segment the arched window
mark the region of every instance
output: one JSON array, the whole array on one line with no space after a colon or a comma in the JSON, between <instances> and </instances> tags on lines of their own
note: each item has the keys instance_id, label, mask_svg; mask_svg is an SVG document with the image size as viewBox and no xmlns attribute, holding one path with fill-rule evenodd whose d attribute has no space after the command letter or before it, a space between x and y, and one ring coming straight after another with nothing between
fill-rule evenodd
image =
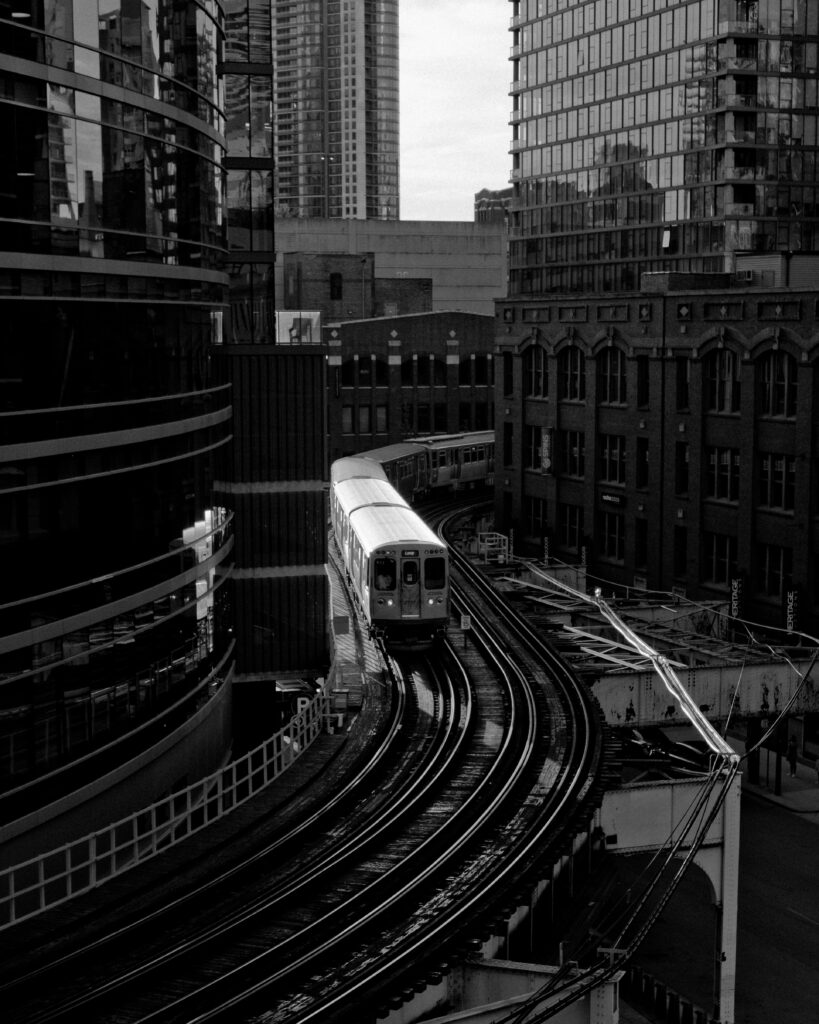
<instances>
[{"instance_id":1,"label":"arched window","mask_svg":"<svg viewBox=\"0 0 819 1024\"><path fill-rule=\"evenodd\" d=\"M580 349L573 345L562 349L558 356L558 397L562 400L585 401L585 355Z\"/></svg>"},{"instance_id":2,"label":"arched window","mask_svg":"<svg viewBox=\"0 0 819 1024\"><path fill-rule=\"evenodd\" d=\"M705 360L705 407L710 412L731 413L740 411L741 391L741 369L739 355L730 349L720 349L710 353Z\"/></svg>"},{"instance_id":3,"label":"arched window","mask_svg":"<svg viewBox=\"0 0 819 1024\"><path fill-rule=\"evenodd\" d=\"M757 386L757 397L760 415L790 418L795 417L797 392L797 360L791 355L782 351L770 351L758 361L756 372Z\"/></svg>"},{"instance_id":4,"label":"arched window","mask_svg":"<svg viewBox=\"0 0 819 1024\"><path fill-rule=\"evenodd\" d=\"M598 402L605 404L626 404L626 354L618 348L611 347L604 350L597 359L598 375Z\"/></svg>"},{"instance_id":5,"label":"arched window","mask_svg":"<svg viewBox=\"0 0 819 1024\"><path fill-rule=\"evenodd\" d=\"M543 398L548 396L548 371L546 351L539 345L533 345L525 350L523 357L524 369L524 394L528 397Z\"/></svg>"}]
</instances>

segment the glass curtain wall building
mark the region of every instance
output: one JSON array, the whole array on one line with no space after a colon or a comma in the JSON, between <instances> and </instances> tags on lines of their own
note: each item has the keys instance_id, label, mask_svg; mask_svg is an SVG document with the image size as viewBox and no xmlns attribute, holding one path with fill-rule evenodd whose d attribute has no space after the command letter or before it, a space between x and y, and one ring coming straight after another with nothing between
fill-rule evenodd
<instances>
[{"instance_id":1,"label":"glass curtain wall building","mask_svg":"<svg viewBox=\"0 0 819 1024\"><path fill-rule=\"evenodd\" d=\"M214 501L215 469L231 434L231 391L214 383L210 348L220 342L227 292L223 173L223 106L217 68L223 48L223 11L218 0L181 4L149 0L0 0L0 178L0 308L4 337L0 365L0 794L26 794L29 809L39 780L48 775L48 799L110 769L215 699L232 670L229 618L222 585L232 551L230 515Z\"/></svg>"},{"instance_id":2,"label":"glass curtain wall building","mask_svg":"<svg viewBox=\"0 0 819 1024\"><path fill-rule=\"evenodd\" d=\"M643 271L722 272L734 270L734 254L745 252L808 251L819 249L817 51L819 47L819 5L809 0L513 0L512 173L514 192L511 234L510 295L638 289Z\"/></svg>"}]
</instances>

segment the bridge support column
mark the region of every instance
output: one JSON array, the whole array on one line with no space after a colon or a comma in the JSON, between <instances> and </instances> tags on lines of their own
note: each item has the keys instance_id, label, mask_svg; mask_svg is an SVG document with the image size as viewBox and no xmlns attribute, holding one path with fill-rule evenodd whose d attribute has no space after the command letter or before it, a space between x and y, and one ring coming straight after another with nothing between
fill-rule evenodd
<instances>
[{"instance_id":1,"label":"bridge support column","mask_svg":"<svg viewBox=\"0 0 819 1024\"><path fill-rule=\"evenodd\" d=\"M694 859L708 876L713 886L715 904L714 975L713 1020L719 1024L734 1024L737 930L740 820L741 775L737 773L722 806L721 840L719 844L701 850Z\"/></svg>"}]
</instances>

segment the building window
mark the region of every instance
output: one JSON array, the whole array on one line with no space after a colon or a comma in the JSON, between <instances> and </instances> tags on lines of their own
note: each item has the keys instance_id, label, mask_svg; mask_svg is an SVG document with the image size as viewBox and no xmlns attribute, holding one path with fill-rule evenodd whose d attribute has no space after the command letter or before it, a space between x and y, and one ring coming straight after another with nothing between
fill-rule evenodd
<instances>
[{"instance_id":1,"label":"building window","mask_svg":"<svg viewBox=\"0 0 819 1024\"><path fill-rule=\"evenodd\" d=\"M359 433L368 434L371 432L371 409L369 405L360 405L358 409L358 427Z\"/></svg>"},{"instance_id":2,"label":"building window","mask_svg":"<svg viewBox=\"0 0 819 1024\"><path fill-rule=\"evenodd\" d=\"M427 434L431 432L431 412L429 403L418 403L416 410L416 428L418 433Z\"/></svg>"},{"instance_id":3,"label":"building window","mask_svg":"<svg viewBox=\"0 0 819 1024\"><path fill-rule=\"evenodd\" d=\"M585 474L585 436L583 431L561 430L557 434L558 447L557 456L559 474L582 478Z\"/></svg>"},{"instance_id":4,"label":"building window","mask_svg":"<svg viewBox=\"0 0 819 1024\"><path fill-rule=\"evenodd\" d=\"M567 504L559 504L557 511L558 542L561 548L574 552L580 552L584 530L583 507Z\"/></svg>"},{"instance_id":5,"label":"building window","mask_svg":"<svg viewBox=\"0 0 819 1024\"><path fill-rule=\"evenodd\" d=\"M689 409L690 397L690 374L691 362L688 357L677 357L675 361L676 371L676 407L677 411L686 411Z\"/></svg>"},{"instance_id":6,"label":"building window","mask_svg":"<svg viewBox=\"0 0 819 1024\"><path fill-rule=\"evenodd\" d=\"M626 357L624 352L617 348L612 347L604 350L598 358L598 401L602 404L626 404Z\"/></svg>"},{"instance_id":7,"label":"building window","mask_svg":"<svg viewBox=\"0 0 819 1024\"><path fill-rule=\"evenodd\" d=\"M626 450L625 437L620 435L601 434L598 439L599 457L599 480L606 483L617 484L624 484L626 477Z\"/></svg>"},{"instance_id":8,"label":"building window","mask_svg":"<svg viewBox=\"0 0 819 1024\"><path fill-rule=\"evenodd\" d=\"M703 551L702 566L703 580L710 583L727 586L737 574L737 541L735 537L718 533L704 532L703 537Z\"/></svg>"},{"instance_id":9,"label":"building window","mask_svg":"<svg viewBox=\"0 0 819 1024\"><path fill-rule=\"evenodd\" d=\"M472 430L472 408L470 402L459 402L459 430Z\"/></svg>"},{"instance_id":10,"label":"building window","mask_svg":"<svg viewBox=\"0 0 819 1024\"><path fill-rule=\"evenodd\" d=\"M635 519L635 568L646 569L648 562L647 550L648 528L648 522L644 519Z\"/></svg>"},{"instance_id":11,"label":"building window","mask_svg":"<svg viewBox=\"0 0 819 1024\"><path fill-rule=\"evenodd\" d=\"M442 433L446 432L447 424L447 406L445 402L435 402L433 405L434 431L438 433Z\"/></svg>"},{"instance_id":12,"label":"building window","mask_svg":"<svg viewBox=\"0 0 819 1024\"><path fill-rule=\"evenodd\" d=\"M413 368L414 360L410 357L403 357L401 364L401 387L409 387L413 386L414 380L414 375Z\"/></svg>"},{"instance_id":13,"label":"building window","mask_svg":"<svg viewBox=\"0 0 819 1024\"><path fill-rule=\"evenodd\" d=\"M526 397L543 398L548 397L548 380L547 357L546 351L539 345L533 345L525 351L523 358L524 366L524 393Z\"/></svg>"},{"instance_id":14,"label":"building window","mask_svg":"<svg viewBox=\"0 0 819 1024\"><path fill-rule=\"evenodd\" d=\"M430 357L432 373L432 381L434 386L446 386L447 381L446 376L446 362L444 357L434 355Z\"/></svg>"},{"instance_id":15,"label":"building window","mask_svg":"<svg viewBox=\"0 0 819 1024\"><path fill-rule=\"evenodd\" d=\"M509 466L513 465L514 459L514 431L513 424L507 422L503 424L503 466Z\"/></svg>"},{"instance_id":16,"label":"building window","mask_svg":"<svg viewBox=\"0 0 819 1024\"><path fill-rule=\"evenodd\" d=\"M388 433L388 406L386 405L382 404L375 407L376 419L376 433L383 434Z\"/></svg>"},{"instance_id":17,"label":"building window","mask_svg":"<svg viewBox=\"0 0 819 1024\"><path fill-rule=\"evenodd\" d=\"M738 449L711 446L706 449L706 497L724 501L736 502L738 500L739 484L740 456Z\"/></svg>"},{"instance_id":18,"label":"building window","mask_svg":"<svg viewBox=\"0 0 819 1024\"><path fill-rule=\"evenodd\" d=\"M624 562L624 513L605 511L598 515L599 525L598 536L600 557L611 561Z\"/></svg>"},{"instance_id":19,"label":"building window","mask_svg":"<svg viewBox=\"0 0 819 1024\"><path fill-rule=\"evenodd\" d=\"M427 355L420 355L417 361L417 382L418 386L429 386L432 378L431 369L431 357Z\"/></svg>"},{"instance_id":20,"label":"building window","mask_svg":"<svg viewBox=\"0 0 819 1024\"><path fill-rule=\"evenodd\" d=\"M505 396L512 395L514 390L514 360L511 353L505 352L503 355L503 393Z\"/></svg>"},{"instance_id":21,"label":"building window","mask_svg":"<svg viewBox=\"0 0 819 1024\"><path fill-rule=\"evenodd\" d=\"M685 442L677 442L675 446L675 493L679 495L684 495L688 494L689 486L689 444Z\"/></svg>"},{"instance_id":22,"label":"building window","mask_svg":"<svg viewBox=\"0 0 819 1024\"><path fill-rule=\"evenodd\" d=\"M720 349L709 354L705 361L705 405L708 412L735 413L740 411L740 379L741 369L739 356L730 349Z\"/></svg>"},{"instance_id":23,"label":"building window","mask_svg":"<svg viewBox=\"0 0 819 1024\"><path fill-rule=\"evenodd\" d=\"M373 357L368 355L359 358L358 365L358 382L359 386L366 387L372 386L373 380Z\"/></svg>"},{"instance_id":24,"label":"building window","mask_svg":"<svg viewBox=\"0 0 819 1024\"><path fill-rule=\"evenodd\" d=\"M675 578L687 578L687 531L686 527L675 525L673 533L673 573Z\"/></svg>"},{"instance_id":25,"label":"building window","mask_svg":"<svg viewBox=\"0 0 819 1024\"><path fill-rule=\"evenodd\" d=\"M355 387L356 363L355 359L346 359L342 362L341 371L341 382L342 386Z\"/></svg>"},{"instance_id":26,"label":"building window","mask_svg":"<svg viewBox=\"0 0 819 1024\"><path fill-rule=\"evenodd\" d=\"M558 355L558 396L560 400L575 401L585 401L585 354L575 346L567 346Z\"/></svg>"},{"instance_id":27,"label":"building window","mask_svg":"<svg viewBox=\"0 0 819 1024\"><path fill-rule=\"evenodd\" d=\"M470 357L466 356L460 358L459 365L459 386L469 386L471 383L471 367L472 361Z\"/></svg>"},{"instance_id":28,"label":"building window","mask_svg":"<svg viewBox=\"0 0 819 1024\"><path fill-rule=\"evenodd\" d=\"M649 375L650 362L648 356L638 356L636 361L637 365L637 404L639 408L645 408L649 406L650 394L650 373Z\"/></svg>"},{"instance_id":29,"label":"building window","mask_svg":"<svg viewBox=\"0 0 819 1024\"><path fill-rule=\"evenodd\" d=\"M380 356L374 356L375 376L375 385L381 387L388 386L389 380L389 372L387 360Z\"/></svg>"},{"instance_id":30,"label":"building window","mask_svg":"<svg viewBox=\"0 0 819 1024\"><path fill-rule=\"evenodd\" d=\"M341 425L342 433L349 434L353 433L354 411L354 407L351 405L343 405L341 410L342 416L342 421Z\"/></svg>"},{"instance_id":31,"label":"building window","mask_svg":"<svg viewBox=\"0 0 819 1024\"><path fill-rule=\"evenodd\" d=\"M474 382L476 386L486 386L492 383L491 378L491 357L481 354L475 355L474 366L475 379Z\"/></svg>"},{"instance_id":32,"label":"building window","mask_svg":"<svg viewBox=\"0 0 819 1024\"><path fill-rule=\"evenodd\" d=\"M329 283L330 301L341 301L343 297L343 281L341 273L331 273L329 276Z\"/></svg>"},{"instance_id":33,"label":"building window","mask_svg":"<svg viewBox=\"0 0 819 1024\"><path fill-rule=\"evenodd\" d=\"M786 418L794 418L796 414L797 382L797 363L795 358L786 352L774 351L766 354L759 362L757 369L759 415Z\"/></svg>"},{"instance_id":34,"label":"building window","mask_svg":"<svg viewBox=\"0 0 819 1024\"><path fill-rule=\"evenodd\" d=\"M756 549L756 557L755 561L757 582L757 590L760 594L782 600L788 590L792 588L792 549L770 544L757 544Z\"/></svg>"},{"instance_id":35,"label":"building window","mask_svg":"<svg viewBox=\"0 0 819 1024\"><path fill-rule=\"evenodd\" d=\"M761 453L758 458L759 474L759 506L793 512L795 496L795 460L792 456L770 453Z\"/></svg>"},{"instance_id":36,"label":"building window","mask_svg":"<svg viewBox=\"0 0 819 1024\"><path fill-rule=\"evenodd\" d=\"M542 427L526 425L525 432L524 468L540 470L542 467Z\"/></svg>"},{"instance_id":37,"label":"building window","mask_svg":"<svg viewBox=\"0 0 819 1024\"><path fill-rule=\"evenodd\" d=\"M546 509L546 500L541 497L527 496L525 500L525 521L524 525L527 536L539 538L543 536L547 524Z\"/></svg>"},{"instance_id":38,"label":"building window","mask_svg":"<svg viewBox=\"0 0 819 1024\"><path fill-rule=\"evenodd\" d=\"M649 480L649 442L648 438L638 437L636 443L635 485L637 488L647 488Z\"/></svg>"}]
</instances>

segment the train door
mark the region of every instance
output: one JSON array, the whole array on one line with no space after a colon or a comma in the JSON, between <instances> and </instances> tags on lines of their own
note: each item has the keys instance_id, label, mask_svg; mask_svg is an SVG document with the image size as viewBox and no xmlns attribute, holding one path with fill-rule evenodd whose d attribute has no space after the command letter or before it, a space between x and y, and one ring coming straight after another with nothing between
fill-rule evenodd
<instances>
[{"instance_id":1,"label":"train door","mask_svg":"<svg viewBox=\"0 0 819 1024\"><path fill-rule=\"evenodd\" d=\"M421 605L420 568L419 551L403 551L401 558L401 618L419 618Z\"/></svg>"}]
</instances>

